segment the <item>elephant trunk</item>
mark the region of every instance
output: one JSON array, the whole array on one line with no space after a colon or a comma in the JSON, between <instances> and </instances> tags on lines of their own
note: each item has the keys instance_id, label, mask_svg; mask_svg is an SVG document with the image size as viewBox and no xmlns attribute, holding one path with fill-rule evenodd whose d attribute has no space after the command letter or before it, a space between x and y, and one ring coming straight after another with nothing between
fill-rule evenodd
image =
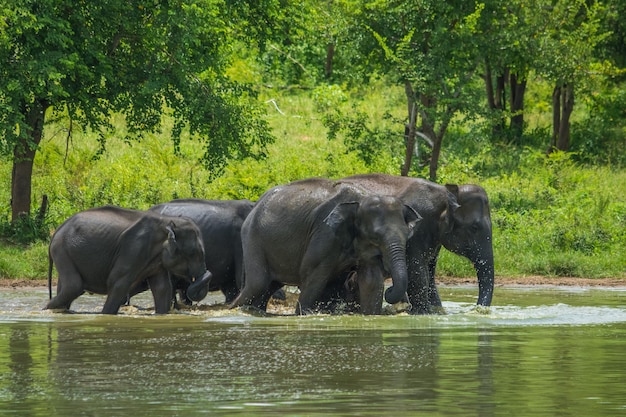
<instances>
[{"instance_id":1,"label":"elephant trunk","mask_svg":"<svg viewBox=\"0 0 626 417\"><path fill-rule=\"evenodd\" d=\"M490 248L486 254L484 254L474 261L474 265L477 275L479 290L477 305L490 306L492 299L494 287L494 267L493 250Z\"/></svg>"},{"instance_id":2,"label":"elephant trunk","mask_svg":"<svg viewBox=\"0 0 626 417\"><path fill-rule=\"evenodd\" d=\"M387 255L383 251L383 258L387 258L391 276L393 283L391 287L387 288L384 295L386 301L391 304L397 303L403 300L406 296L408 284L408 277L406 259L406 251L405 244L395 243L386 247L389 248Z\"/></svg>"},{"instance_id":3,"label":"elephant trunk","mask_svg":"<svg viewBox=\"0 0 626 417\"><path fill-rule=\"evenodd\" d=\"M192 301L199 301L203 299L207 295L209 288L209 284L212 277L212 273L207 270L201 277L196 279L193 283L191 283L187 289L187 297Z\"/></svg>"}]
</instances>

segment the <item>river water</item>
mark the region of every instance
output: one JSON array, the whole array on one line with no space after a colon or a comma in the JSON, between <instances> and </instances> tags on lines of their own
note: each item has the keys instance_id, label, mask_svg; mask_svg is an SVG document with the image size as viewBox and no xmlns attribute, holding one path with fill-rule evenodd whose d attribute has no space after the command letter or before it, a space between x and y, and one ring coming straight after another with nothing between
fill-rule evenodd
<instances>
[{"instance_id":1,"label":"river water","mask_svg":"<svg viewBox=\"0 0 626 417\"><path fill-rule=\"evenodd\" d=\"M125 308L118 317L93 314L103 306L104 297L83 295L72 305L77 314L63 314L41 311L47 299L47 289L6 289L0 291L0 415L57 416L77 415L96 416L192 416L203 415L232 416L256 415L307 416L600 416L626 415L626 288L606 289L551 287L529 288L497 288L492 308L485 312L474 309L475 287L441 287L446 315L429 316L389 315L374 317L329 315L260 317L219 306L220 297L212 295L198 308L164 316L153 316L148 293L132 300L137 307Z\"/></svg>"}]
</instances>

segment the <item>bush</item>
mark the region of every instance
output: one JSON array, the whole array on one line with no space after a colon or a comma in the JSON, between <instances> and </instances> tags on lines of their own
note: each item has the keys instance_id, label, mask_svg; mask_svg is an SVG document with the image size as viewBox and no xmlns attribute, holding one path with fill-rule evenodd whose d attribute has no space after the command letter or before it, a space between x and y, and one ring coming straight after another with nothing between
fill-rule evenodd
<instances>
[{"instance_id":1,"label":"bush","mask_svg":"<svg viewBox=\"0 0 626 417\"><path fill-rule=\"evenodd\" d=\"M24 245L38 241L47 241L50 236L50 226L45 220L37 217L29 216L22 216L15 221L11 222L5 220L0 222L0 236L8 241L18 245Z\"/></svg>"},{"instance_id":2,"label":"bush","mask_svg":"<svg viewBox=\"0 0 626 417\"><path fill-rule=\"evenodd\" d=\"M605 88L597 94L588 96L588 104L589 110L584 119L572 125L572 145L571 150L578 161L591 165L605 164L618 167L626 167L626 89L622 86L614 86L610 88Z\"/></svg>"}]
</instances>

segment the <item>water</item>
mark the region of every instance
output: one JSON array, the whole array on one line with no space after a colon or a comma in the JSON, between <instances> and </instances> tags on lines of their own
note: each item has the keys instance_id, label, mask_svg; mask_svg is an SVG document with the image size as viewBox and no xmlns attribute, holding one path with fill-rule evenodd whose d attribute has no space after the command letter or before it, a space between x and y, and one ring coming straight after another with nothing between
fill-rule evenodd
<instances>
[{"instance_id":1,"label":"water","mask_svg":"<svg viewBox=\"0 0 626 417\"><path fill-rule=\"evenodd\" d=\"M148 294L132 300L142 308L127 308L117 317L97 315L105 299L100 296L81 296L73 307L80 314L62 314L40 311L47 298L47 290L0 290L0 415L61 416L71 415L232 416L257 415L305 416L416 416L626 416L626 288L606 290L575 288L498 288L491 310L479 313L473 305L475 287L443 287L441 293L447 315L419 317L402 314L374 317L350 316L258 317L212 305L168 316L152 316ZM219 303L219 297L213 296L206 303Z\"/></svg>"}]
</instances>

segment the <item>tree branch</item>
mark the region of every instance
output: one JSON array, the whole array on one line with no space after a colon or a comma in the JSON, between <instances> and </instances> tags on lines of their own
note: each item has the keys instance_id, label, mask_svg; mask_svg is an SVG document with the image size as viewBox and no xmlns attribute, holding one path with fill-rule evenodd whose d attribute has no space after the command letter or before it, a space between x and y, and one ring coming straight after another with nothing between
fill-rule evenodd
<instances>
[{"instance_id":1,"label":"tree branch","mask_svg":"<svg viewBox=\"0 0 626 417\"><path fill-rule=\"evenodd\" d=\"M269 47L284 55L285 57L300 67L305 74L312 77L312 76L309 72L304 66L304 65L292 57L286 52L283 51L276 46L270 43Z\"/></svg>"}]
</instances>

